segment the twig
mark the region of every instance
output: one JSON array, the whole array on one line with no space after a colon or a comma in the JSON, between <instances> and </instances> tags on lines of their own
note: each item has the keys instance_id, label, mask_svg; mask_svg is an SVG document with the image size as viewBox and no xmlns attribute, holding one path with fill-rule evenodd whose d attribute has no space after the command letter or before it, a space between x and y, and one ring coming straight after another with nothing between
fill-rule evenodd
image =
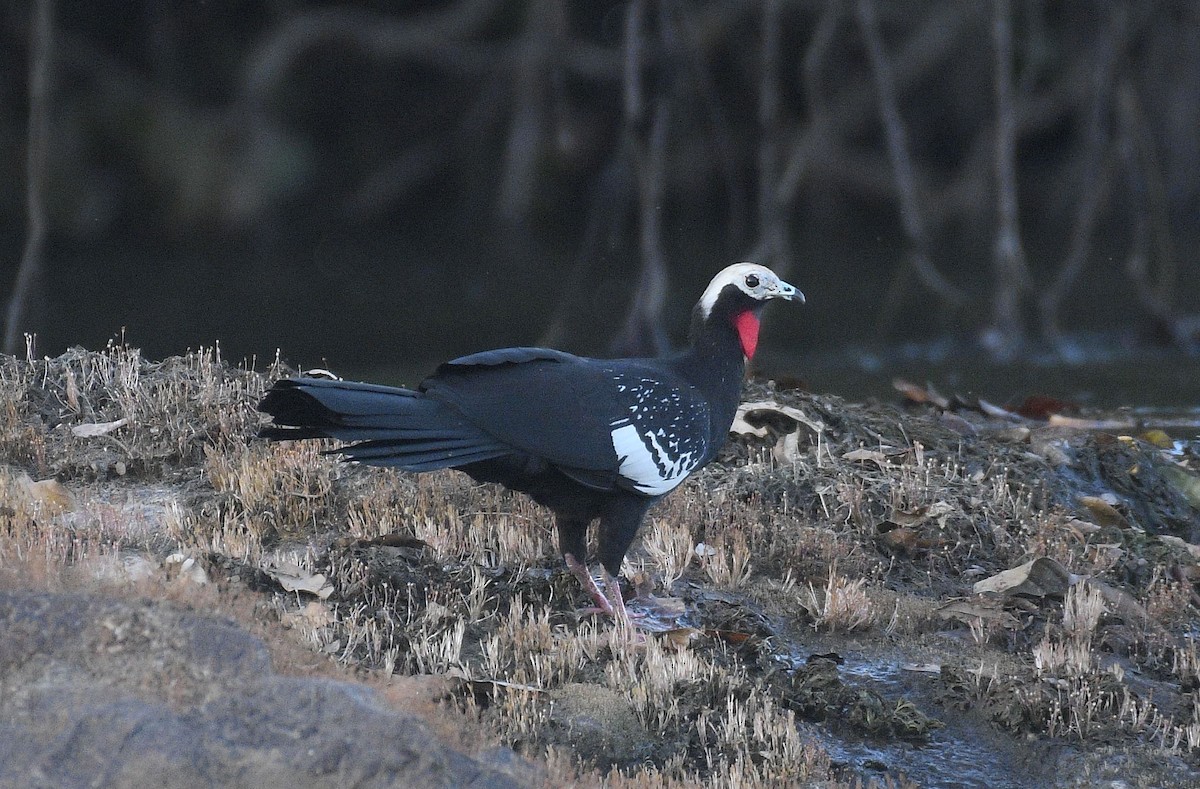
<instances>
[{"instance_id":1,"label":"twig","mask_svg":"<svg viewBox=\"0 0 1200 789\"><path fill-rule=\"evenodd\" d=\"M1155 233L1155 225L1165 224L1165 217L1154 216L1165 210L1161 196L1154 193L1162 188L1157 175L1157 159L1154 154L1153 143L1146 131L1135 87L1128 81L1124 81L1118 90L1118 140L1131 198L1134 225L1130 249L1125 262L1125 273L1132 283L1139 303L1170 336L1174 342L1188 346L1191 339L1180 334L1180 322L1173 309L1170 290L1166 286L1173 277L1173 264L1161 259L1172 255L1169 236L1160 229ZM1155 245L1160 259L1160 275L1157 283L1149 271Z\"/></svg>"},{"instance_id":2,"label":"twig","mask_svg":"<svg viewBox=\"0 0 1200 789\"><path fill-rule=\"evenodd\" d=\"M739 139L721 100L721 95L707 64L705 51L692 14L688 13L690 6L672 1L665 9L670 12L670 25L680 31L675 37L687 70L689 84L697 93L704 108L715 153L714 161L724 181L728 196L728 224L724 235L732 242L739 242L744 237L748 210L748 198L741 174Z\"/></svg>"},{"instance_id":3,"label":"twig","mask_svg":"<svg viewBox=\"0 0 1200 789\"><path fill-rule=\"evenodd\" d=\"M642 29L646 8L646 0L634 0L627 9L625 32L627 61L624 86L625 138L635 170L638 189L639 252L641 266L624 326L612 344L612 350L620 354L658 354L665 350L666 342L659 320L666 296L667 274L662 245L662 214L665 191L665 167L669 104L661 89L654 103L654 111L646 129L645 89L642 82L643 49Z\"/></svg>"},{"instance_id":4,"label":"twig","mask_svg":"<svg viewBox=\"0 0 1200 789\"><path fill-rule=\"evenodd\" d=\"M835 37L840 20L843 4L838 0L826 3L803 57L802 79L809 116L814 119L825 114L827 110L827 103L821 85L821 71Z\"/></svg>"},{"instance_id":5,"label":"twig","mask_svg":"<svg viewBox=\"0 0 1200 789\"><path fill-rule=\"evenodd\" d=\"M568 340L569 319L576 314L579 300L584 288L586 275L593 263L604 265L611 251L622 246L628 225L630 197L633 191L631 163L623 151L618 148L593 182L584 235L572 266L566 276L558 298L555 313L538 340L538 345L557 348Z\"/></svg>"},{"instance_id":6,"label":"twig","mask_svg":"<svg viewBox=\"0 0 1200 789\"><path fill-rule=\"evenodd\" d=\"M1108 34L1098 45L1097 62L1093 71L1093 101L1088 112L1087 131L1084 146L1080 195L1072 224L1070 246L1063 265L1051 283L1044 288L1038 301L1042 335L1048 340L1061 345L1062 332L1059 323L1059 312L1062 302L1079 277L1088 258L1096 218L1108 195L1110 162L1104 157L1109 143L1108 116L1112 106L1113 84L1117 54L1122 47L1126 19L1124 8L1113 9L1108 28Z\"/></svg>"},{"instance_id":7,"label":"twig","mask_svg":"<svg viewBox=\"0 0 1200 789\"><path fill-rule=\"evenodd\" d=\"M417 58L435 62L443 69L473 74L484 73L496 67L499 53L492 48L461 43L489 21L503 4L502 0L461 0L457 3L412 19L398 20L390 16L349 8L328 8L293 16L273 29L247 59L241 87L243 95L249 101L260 104L281 84L294 63L310 48L333 41L353 43L363 50L376 56Z\"/></svg>"},{"instance_id":8,"label":"twig","mask_svg":"<svg viewBox=\"0 0 1200 789\"><path fill-rule=\"evenodd\" d=\"M815 166L838 165L828 153L836 140L847 137L874 119L877 113L877 93L873 86L864 86L844 92L836 103L829 106L827 111L813 118L797 134L789 147L790 153L779 182L780 200L789 205ZM978 13L976 4L946 3L938 7L922 20L920 28L905 41L892 60L894 83L900 89L928 76L928 72L961 48L968 34L977 28Z\"/></svg>"},{"instance_id":9,"label":"twig","mask_svg":"<svg viewBox=\"0 0 1200 789\"><path fill-rule=\"evenodd\" d=\"M562 37L565 25L562 8L558 3L547 0L537 0L527 5L525 33L519 45L520 63L513 80L514 103L504 155L504 172L497 201L497 213L507 222L514 223L527 217L534 195L537 167L545 142L547 122L546 102L549 98L550 62L554 39Z\"/></svg>"},{"instance_id":10,"label":"twig","mask_svg":"<svg viewBox=\"0 0 1200 789\"><path fill-rule=\"evenodd\" d=\"M631 306L619 341L622 354L659 355L666 350L667 343L660 319L666 296L668 279L662 241L662 216L665 187L665 153L670 112L667 97L659 97L656 104L646 145L635 144L638 191L639 247L641 266Z\"/></svg>"},{"instance_id":11,"label":"twig","mask_svg":"<svg viewBox=\"0 0 1200 789\"><path fill-rule=\"evenodd\" d=\"M758 88L758 228L759 240L756 246L755 261L773 267L781 274L786 274L790 267L786 205L779 201L777 184L780 176L782 125L780 117L779 81L781 24L781 4L779 0L764 0L761 24L761 59Z\"/></svg>"},{"instance_id":12,"label":"twig","mask_svg":"<svg viewBox=\"0 0 1200 789\"><path fill-rule=\"evenodd\" d=\"M898 199L903 227L911 248L907 260L925 287L953 307L961 306L965 297L961 290L946 279L930 260L928 234L917 193L916 175L905 126L899 111L894 74L884 49L873 0L857 0L855 12L870 60Z\"/></svg>"},{"instance_id":13,"label":"twig","mask_svg":"<svg viewBox=\"0 0 1200 789\"><path fill-rule=\"evenodd\" d=\"M44 250L48 224L45 204L50 126L51 74L54 52L54 0L37 0L29 54L29 113L27 126L26 175L26 239L21 261L7 308L3 348L7 354L15 354L18 349L18 340L23 337L29 305L45 266Z\"/></svg>"},{"instance_id":14,"label":"twig","mask_svg":"<svg viewBox=\"0 0 1200 789\"><path fill-rule=\"evenodd\" d=\"M1025 340L1021 312L1022 290L1028 287L1028 272L1019 227L1016 168L1016 143L1017 117L1012 76L1013 54L1011 0L993 0L992 32L994 49L994 63L996 127L994 158L997 198L997 231L993 257L994 283L992 324L985 339L991 351L999 358L1011 357Z\"/></svg>"}]
</instances>

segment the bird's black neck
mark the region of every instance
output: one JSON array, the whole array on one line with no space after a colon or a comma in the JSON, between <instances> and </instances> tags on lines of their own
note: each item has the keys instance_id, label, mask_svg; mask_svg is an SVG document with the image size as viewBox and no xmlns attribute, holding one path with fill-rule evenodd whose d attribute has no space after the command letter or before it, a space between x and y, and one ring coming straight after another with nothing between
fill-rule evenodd
<instances>
[{"instance_id":1,"label":"bird's black neck","mask_svg":"<svg viewBox=\"0 0 1200 789\"><path fill-rule=\"evenodd\" d=\"M713 437L718 444L723 442L740 400L741 387L745 372L745 359L740 339L730 316L723 310L704 316L698 308L693 315L688 348L673 358L674 367L701 392L709 403L712 420Z\"/></svg>"}]
</instances>

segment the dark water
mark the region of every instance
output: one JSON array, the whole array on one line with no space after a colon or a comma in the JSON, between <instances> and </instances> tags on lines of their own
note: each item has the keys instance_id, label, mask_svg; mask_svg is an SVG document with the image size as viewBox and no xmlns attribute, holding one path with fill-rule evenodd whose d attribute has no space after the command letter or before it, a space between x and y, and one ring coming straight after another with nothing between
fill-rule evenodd
<instances>
[{"instance_id":1,"label":"dark water","mask_svg":"<svg viewBox=\"0 0 1200 789\"><path fill-rule=\"evenodd\" d=\"M888 698L906 698L943 723L943 727L932 732L927 742L918 744L899 740L836 739L819 736L834 761L845 764L864 777L903 776L917 786L944 789L1038 789L1055 785L1056 752L1071 748L1061 743L1051 746L1025 742L998 732L986 722L939 707L933 700L934 677L928 674L903 670L900 666L901 656L871 657L848 653L839 673L848 684L873 690Z\"/></svg>"},{"instance_id":2,"label":"dark water","mask_svg":"<svg viewBox=\"0 0 1200 789\"><path fill-rule=\"evenodd\" d=\"M995 363L982 351L948 341L877 348L861 347L788 359L776 352L760 361L760 368L776 375L793 375L814 391L837 394L853 400L876 398L887 403L900 400L892 382L898 377L923 386L931 383L941 394L979 397L1001 406L1015 406L1031 395L1044 395L1066 400L1082 407L1107 410L1128 408L1146 414L1200 413L1200 356L1169 349L1140 347L1122 342L1119 338L1091 338L1070 358L1043 351L1033 351L1026 357L1007 363Z\"/></svg>"},{"instance_id":3,"label":"dark water","mask_svg":"<svg viewBox=\"0 0 1200 789\"><path fill-rule=\"evenodd\" d=\"M638 276L636 257L614 253L573 274L577 249L560 238L471 232L457 226L436 231L413 228L367 237L348 231L312 238L231 241L218 247L178 243L149 248L117 242L56 250L39 315L39 355L56 355L71 344L100 349L111 338L122 336L154 359L221 341L226 360L273 358L277 349L296 367L328 367L347 377L414 384L444 359L489 348L550 342L570 352L604 356L623 319ZM887 237L871 245L856 235L843 236L823 231L806 235L804 260L823 261L820 266L797 264L789 275L809 296L806 305L774 305L766 312L757 370L802 381L812 390L850 398L895 401L893 377L933 383L943 394L973 394L1003 405L1037 393L1096 407L1200 408L1200 357L1154 346L1136 326L1144 322L1120 295L1073 301L1063 320L1074 332L1062 354L1032 347L1013 363L994 365L972 340L978 321L940 319L928 301L914 292L885 338L878 335L877 318L894 263ZM709 276L737 253L715 242L711 228L676 233L668 297L663 312L667 337L676 344L684 342L690 309ZM1110 271L1101 292L1119 294L1128 287ZM1194 292L1199 273L1190 269L1180 294Z\"/></svg>"}]
</instances>

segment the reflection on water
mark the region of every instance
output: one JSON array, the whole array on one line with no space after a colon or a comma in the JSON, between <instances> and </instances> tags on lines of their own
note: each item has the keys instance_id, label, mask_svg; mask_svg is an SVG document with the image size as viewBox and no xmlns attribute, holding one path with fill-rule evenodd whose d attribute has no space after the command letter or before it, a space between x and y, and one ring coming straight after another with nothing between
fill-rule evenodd
<instances>
[{"instance_id":1,"label":"reflection on water","mask_svg":"<svg viewBox=\"0 0 1200 789\"><path fill-rule=\"evenodd\" d=\"M850 686L874 691L888 699L907 699L943 723L943 728L932 730L927 741L915 742L892 738L873 738L851 734L828 724L800 724L805 735L819 741L836 764L846 767L849 775L876 778L881 785L890 785L902 776L911 785L944 789L1040 789L1056 785L1055 772L1059 756L1074 749L1066 742L1031 742L1005 735L984 720L943 707L935 701L935 678L926 672L905 671L901 666L906 658L902 653L885 651L871 655L847 651L841 653L846 662L838 668L841 679ZM797 645L796 660L801 661L805 652Z\"/></svg>"},{"instance_id":2,"label":"reflection on water","mask_svg":"<svg viewBox=\"0 0 1200 789\"><path fill-rule=\"evenodd\" d=\"M1021 403L1029 395L1047 395L1076 403L1086 408L1108 409L1131 408L1143 414L1200 413L1200 355L1189 355L1176 350L1138 348L1098 337L1076 345L1070 361L1051 353L1039 352L1009 363L998 364L976 349L947 342L899 345L883 348L859 347L790 359L776 351L759 359L759 369L769 374L793 376L805 382L811 389L857 400L876 398L882 401L899 400L891 382L898 377L920 384L930 383L944 395L973 395L1001 405Z\"/></svg>"}]
</instances>

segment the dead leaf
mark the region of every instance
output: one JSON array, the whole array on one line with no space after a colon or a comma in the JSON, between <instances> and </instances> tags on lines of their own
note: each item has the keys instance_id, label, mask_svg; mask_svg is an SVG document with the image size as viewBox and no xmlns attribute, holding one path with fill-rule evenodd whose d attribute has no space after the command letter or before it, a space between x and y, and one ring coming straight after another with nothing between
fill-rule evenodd
<instances>
[{"instance_id":1,"label":"dead leaf","mask_svg":"<svg viewBox=\"0 0 1200 789\"><path fill-rule=\"evenodd\" d=\"M164 562L168 571L199 585L207 584L209 579L204 567L197 562L195 558L182 552L177 552L167 556Z\"/></svg>"},{"instance_id":2,"label":"dead leaf","mask_svg":"<svg viewBox=\"0 0 1200 789\"><path fill-rule=\"evenodd\" d=\"M772 449L772 456L779 464L790 464L800 458L800 425L819 435L824 431L824 424L818 420L812 420L798 408L783 405L772 401L761 401L740 404L729 432L741 436L767 437L772 433L768 424L773 423L777 431L782 429L786 431L778 439Z\"/></svg>"},{"instance_id":3,"label":"dead leaf","mask_svg":"<svg viewBox=\"0 0 1200 789\"><path fill-rule=\"evenodd\" d=\"M627 604L630 609L637 612L639 620L638 624L639 628L652 632L666 632L677 628L679 619L683 617L687 611L686 603L682 598L657 596L650 594L637 596Z\"/></svg>"},{"instance_id":4,"label":"dead leaf","mask_svg":"<svg viewBox=\"0 0 1200 789\"><path fill-rule=\"evenodd\" d=\"M1079 404L1044 395L1030 395L1018 406L1013 411L1021 416L1032 419L1044 420L1048 419L1053 415L1068 412L1076 414L1079 410Z\"/></svg>"},{"instance_id":5,"label":"dead leaf","mask_svg":"<svg viewBox=\"0 0 1200 789\"><path fill-rule=\"evenodd\" d=\"M1174 441L1165 431L1156 428L1147 430L1140 434L1139 438L1161 449L1170 450L1174 448Z\"/></svg>"},{"instance_id":6,"label":"dead leaf","mask_svg":"<svg viewBox=\"0 0 1200 789\"><path fill-rule=\"evenodd\" d=\"M978 401L978 407L981 412L990 417L1004 419L1008 421L1017 422L1024 421L1024 418L1017 414L980 398Z\"/></svg>"},{"instance_id":7,"label":"dead leaf","mask_svg":"<svg viewBox=\"0 0 1200 789\"><path fill-rule=\"evenodd\" d=\"M936 609L934 613L945 619L959 621L970 626L979 622L994 623L1006 629L1016 630L1021 628L1020 621L1014 616L1003 608L1000 603L982 598L970 600L958 600L952 601Z\"/></svg>"},{"instance_id":8,"label":"dead leaf","mask_svg":"<svg viewBox=\"0 0 1200 789\"><path fill-rule=\"evenodd\" d=\"M278 582L288 592L303 592L315 595L323 600L328 598L335 589L323 574L313 573L294 564L282 563L275 567L266 567L262 568L264 572Z\"/></svg>"},{"instance_id":9,"label":"dead leaf","mask_svg":"<svg viewBox=\"0 0 1200 789\"><path fill-rule=\"evenodd\" d=\"M928 549L928 542L922 539L916 530L908 527L901 526L891 521L884 521L875 527L880 533L877 539L885 548L893 552L898 552L910 556L920 550Z\"/></svg>"},{"instance_id":10,"label":"dead leaf","mask_svg":"<svg viewBox=\"0 0 1200 789\"><path fill-rule=\"evenodd\" d=\"M1134 422L1115 420L1091 419L1072 417L1059 414L1051 414L1048 418L1048 424L1058 426L1089 430L1103 430L1107 431L1118 430L1133 431L1137 426Z\"/></svg>"},{"instance_id":11,"label":"dead leaf","mask_svg":"<svg viewBox=\"0 0 1200 789\"><path fill-rule=\"evenodd\" d=\"M947 516L958 511L956 506L948 502L939 500L929 505L927 509L926 514L929 519L936 519L940 522L944 521Z\"/></svg>"},{"instance_id":12,"label":"dead leaf","mask_svg":"<svg viewBox=\"0 0 1200 789\"><path fill-rule=\"evenodd\" d=\"M1028 595L1038 597L1063 594L1076 580L1059 562L1048 557L1040 557L1022 565L1001 572L975 583L972 590L977 594L989 592L1006 595Z\"/></svg>"},{"instance_id":13,"label":"dead leaf","mask_svg":"<svg viewBox=\"0 0 1200 789\"><path fill-rule=\"evenodd\" d=\"M999 430L990 435L998 441L1009 443L1025 443L1029 442L1032 431L1027 427L1019 425Z\"/></svg>"},{"instance_id":14,"label":"dead leaf","mask_svg":"<svg viewBox=\"0 0 1200 789\"><path fill-rule=\"evenodd\" d=\"M1102 497L1092 496L1081 496L1078 500L1080 504L1087 508L1100 526L1105 527L1114 527L1124 529L1129 529L1130 525L1124 516L1109 502Z\"/></svg>"},{"instance_id":15,"label":"dead leaf","mask_svg":"<svg viewBox=\"0 0 1200 789\"><path fill-rule=\"evenodd\" d=\"M1109 613L1116 615L1128 623L1145 623L1149 621L1149 615L1145 608L1127 592L1111 586L1104 582L1090 577L1085 582L1102 593L1105 602L1109 604Z\"/></svg>"},{"instance_id":16,"label":"dead leaf","mask_svg":"<svg viewBox=\"0 0 1200 789\"><path fill-rule=\"evenodd\" d=\"M704 634L712 638L719 639L734 645L741 645L754 638L753 634L739 631L724 630L718 629L705 629Z\"/></svg>"},{"instance_id":17,"label":"dead leaf","mask_svg":"<svg viewBox=\"0 0 1200 789\"><path fill-rule=\"evenodd\" d=\"M325 603L317 601L310 601L301 610L284 613L281 617L282 624L287 628L305 627L314 630L318 628L333 624L337 621L336 617Z\"/></svg>"},{"instance_id":18,"label":"dead leaf","mask_svg":"<svg viewBox=\"0 0 1200 789\"><path fill-rule=\"evenodd\" d=\"M54 479L48 479L33 481L27 474L21 474L18 481L34 505L39 508L41 512L47 515L54 515L73 510L75 506L74 496L60 483Z\"/></svg>"},{"instance_id":19,"label":"dead leaf","mask_svg":"<svg viewBox=\"0 0 1200 789\"><path fill-rule=\"evenodd\" d=\"M649 600L653 599L653 592L656 585L653 577L649 572L639 569L626 576L634 590L634 599L644 599Z\"/></svg>"},{"instance_id":20,"label":"dead leaf","mask_svg":"<svg viewBox=\"0 0 1200 789\"><path fill-rule=\"evenodd\" d=\"M746 421L744 417L744 413L740 407L729 429L729 433L741 436L752 436L760 438L766 437L769 433L769 429L764 426L755 426Z\"/></svg>"},{"instance_id":21,"label":"dead leaf","mask_svg":"<svg viewBox=\"0 0 1200 789\"><path fill-rule=\"evenodd\" d=\"M129 418L122 418L117 420L108 422L79 424L71 427L71 432L75 437L84 438L96 437L105 435L129 423Z\"/></svg>"},{"instance_id":22,"label":"dead leaf","mask_svg":"<svg viewBox=\"0 0 1200 789\"><path fill-rule=\"evenodd\" d=\"M1029 434L1029 447L1031 452L1040 456L1053 466L1070 466L1074 464L1069 431L1065 431L1060 428L1040 427Z\"/></svg>"},{"instance_id":23,"label":"dead leaf","mask_svg":"<svg viewBox=\"0 0 1200 789\"><path fill-rule=\"evenodd\" d=\"M949 400L936 391L930 384L923 388L904 379L896 378L893 382L893 387L910 402L921 404L930 404L942 409L949 408Z\"/></svg>"},{"instance_id":24,"label":"dead leaf","mask_svg":"<svg viewBox=\"0 0 1200 789\"><path fill-rule=\"evenodd\" d=\"M885 468L888 464L888 455L882 451L860 448L859 449L851 450L843 454L841 458L854 462L874 462L881 468Z\"/></svg>"},{"instance_id":25,"label":"dead leaf","mask_svg":"<svg viewBox=\"0 0 1200 789\"><path fill-rule=\"evenodd\" d=\"M68 407L75 413L79 413L80 409L78 385L74 372L68 367L66 371L66 398Z\"/></svg>"},{"instance_id":26,"label":"dead leaf","mask_svg":"<svg viewBox=\"0 0 1200 789\"><path fill-rule=\"evenodd\" d=\"M940 501L927 505L922 506L906 511L895 510L890 520L902 526L916 526L929 520L936 519L944 523L945 517L957 510L954 506L944 501Z\"/></svg>"},{"instance_id":27,"label":"dead leaf","mask_svg":"<svg viewBox=\"0 0 1200 789\"><path fill-rule=\"evenodd\" d=\"M970 422L963 417L953 412L942 412L938 417L938 423L959 435L968 436L973 436L978 434L977 428Z\"/></svg>"},{"instance_id":28,"label":"dead leaf","mask_svg":"<svg viewBox=\"0 0 1200 789\"><path fill-rule=\"evenodd\" d=\"M755 427L751 422L760 422L764 419L774 416L798 425L804 425L815 433L822 433L825 428L823 422L809 418L804 412L797 408L772 401L759 401L740 404L735 415L734 425L745 425L742 429L753 435L760 437L767 435L765 428ZM731 432L736 432L731 426Z\"/></svg>"},{"instance_id":29,"label":"dead leaf","mask_svg":"<svg viewBox=\"0 0 1200 789\"><path fill-rule=\"evenodd\" d=\"M1159 535L1158 539L1162 542L1174 548L1183 550L1187 553L1195 560L1200 560L1200 546L1187 542L1181 538L1171 535Z\"/></svg>"},{"instance_id":30,"label":"dead leaf","mask_svg":"<svg viewBox=\"0 0 1200 789\"><path fill-rule=\"evenodd\" d=\"M1100 531L1102 527L1094 523L1076 518L1071 518L1063 524L1064 528L1068 529L1076 533L1080 540L1084 540L1087 536Z\"/></svg>"},{"instance_id":31,"label":"dead leaf","mask_svg":"<svg viewBox=\"0 0 1200 789\"><path fill-rule=\"evenodd\" d=\"M684 649L688 647L692 641L702 635L701 631L695 628L687 627L679 627L662 633L663 640L670 646L678 650Z\"/></svg>"},{"instance_id":32,"label":"dead leaf","mask_svg":"<svg viewBox=\"0 0 1200 789\"><path fill-rule=\"evenodd\" d=\"M1200 509L1200 477L1177 466L1168 465L1161 468L1160 473L1176 491L1182 494L1192 507Z\"/></svg>"},{"instance_id":33,"label":"dead leaf","mask_svg":"<svg viewBox=\"0 0 1200 789\"><path fill-rule=\"evenodd\" d=\"M786 434L780 438L772 449L771 453L776 462L782 464L794 463L801 455L799 447L799 430Z\"/></svg>"},{"instance_id":34,"label":"dead leaf","mask_svg":"<svg viewBox=\"0 0 1200 789\"><path fill-rule=\"evenodd\" d=\"M900 510L895 510L889 520L899 526L915 526L927 520L927 506L921 506L914 509L906 511Z\"/></svg>"},{"instance_id":35,"label":"dead leaf","mask_svg":"<svg viewBox=\"0 0 1200 789\"><path fill-rule=\"evenodd\" d=\"M336 381L344 380L334 373L326 369L320 368L313 368L300 373L305 377L313 377Z\"/></svg>"}]
</instances>

